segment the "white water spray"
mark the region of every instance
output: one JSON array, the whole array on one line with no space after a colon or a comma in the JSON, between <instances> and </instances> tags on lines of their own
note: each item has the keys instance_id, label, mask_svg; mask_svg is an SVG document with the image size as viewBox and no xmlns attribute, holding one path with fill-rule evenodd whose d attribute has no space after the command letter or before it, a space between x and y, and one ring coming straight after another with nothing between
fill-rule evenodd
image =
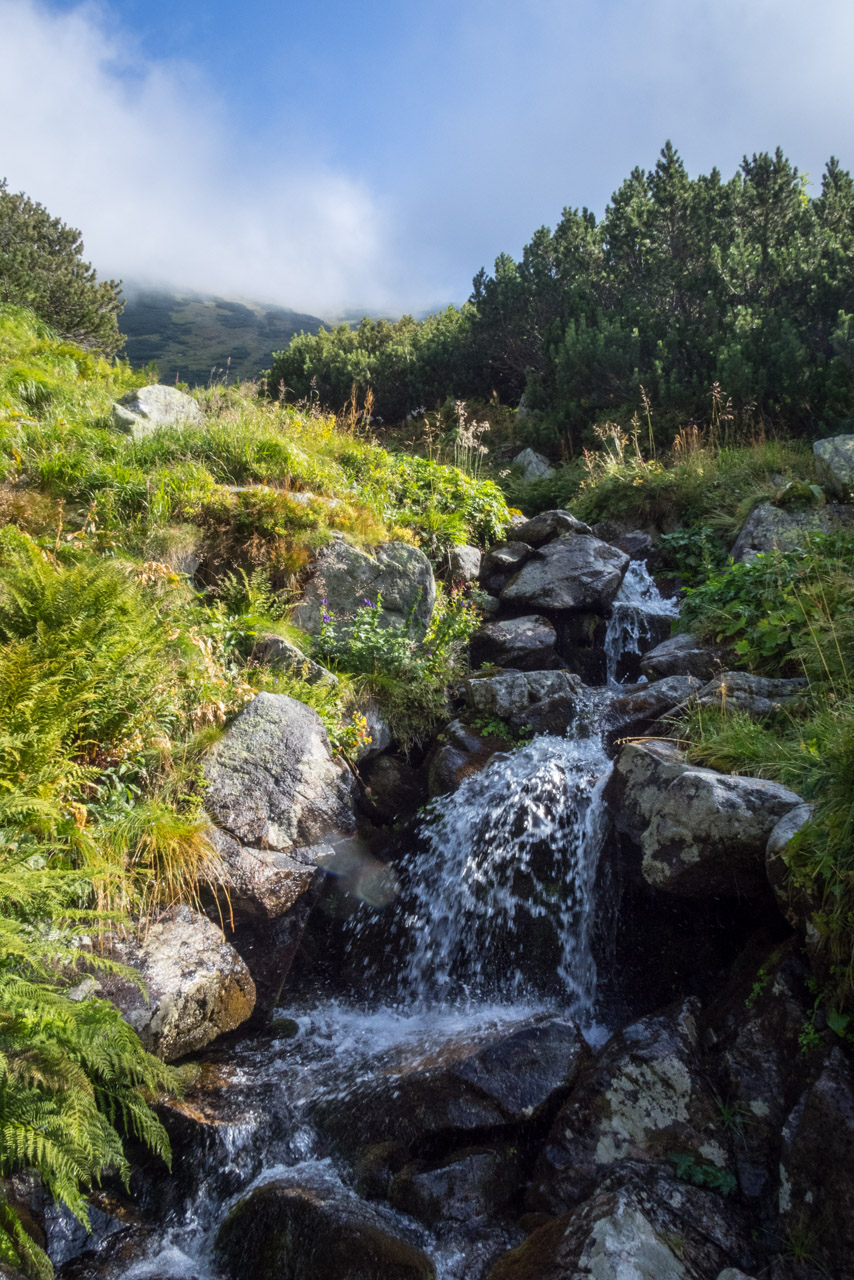
<instances>
[{"instance_id":1,"label":"white water spray","mask_svg":"<svg viewBox=\"0 0 854 1280\"><path fill-rule=\"evenodd\" d=\"M607 667L607 682L612 687L619 683L617 677L620 660L626 655L639 655L650 647L650 639L661 629L666 636L670 620L679 615L678 601L663 599L643 560L632 560L629 566L618 594L613 603L604 643Z\"/></svg>"}]
</instances>

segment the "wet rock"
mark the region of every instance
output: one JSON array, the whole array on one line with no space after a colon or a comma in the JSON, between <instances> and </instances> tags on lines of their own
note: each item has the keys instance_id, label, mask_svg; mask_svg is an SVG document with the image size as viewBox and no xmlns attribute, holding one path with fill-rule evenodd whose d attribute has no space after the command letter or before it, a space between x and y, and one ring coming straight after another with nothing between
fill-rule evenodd
<instances>
[{"instance_id":1,"label":"wet rock","mask_svg":"<svg viewBox=\"0 0 854 1280\"><path fill-rule=\"evenodd\" d=\"M827 489L834 494L843 502L850 500L854 486L854 435L841 435L814 441L813 448L817 476Z\"/></svg>"},{"instance_id":2,"label":"wet rock","mask_svg":"<svg viewBox=\"0 0 854 1280\"><path fill-rule=\"evenodd\" d=\"M200 1050L221 1034L239 1027L252 1014L256 997L255 987L246 964L213 923L187 907L174 907L151 925L142 939L115 939L114 951L118 959L136 969L145 983L148 999L130 982L113 974L101 980L103 994L119 1007L125 1019L137 1032L145 1048L170 1062Z\"/></svg>"},{"instance_id":3,"label":"wet rock","mask_svg":"<svg viewBox=\"0 0 854 1280\"><path fill-rule=\"evenodd\" d=\"M668 638L641 657L641 672L651 681L675 675L691 675L707 682L721 669L725 651L716 646L708 646L687 632Z\"/></svg>"},{"instance_id":4,"label":"wet rock","mask_svg":"<svg viewBox=\"0 0 854 1280\"><path fill-rule=\"evenodd\" d=\"M430 562L422 551L405 543L392 542L376 547L373 556L339 538L334 538L318 555L310 567L311 577L304 590L302 600L293 611L293 621L311 635L320 634L325 613L340 620L353 616L366 600L374 607L381 596L379 626L411 626L413 634L420 638L426 633L436 599L435 580Z\"/></svg>"},{"instance_id":5,"label":"wet rock","mask_svg":"<svg viewBox=\"0 0 854 1280\"><path fill-rule=\"evenodd\" d=\"M382 821L389 822L409 817L428 799L427 781L423 772L392 756L384 755L368 763L362 774L366 784L365 798L371 813Z\"/></svg>"},{"instance_id":6,"label":"wet rock","mask_svg":"<svg viewBox=\"0 0 854 1280\"><path fill-rule=\"evenodd\" d=\"M553 669L560 664L555 651L557 636L554 625L546 618L534 615L497 622L493 622L481 627L472 637L470 644L471 663L476 667L486 663L501 667L512 667L521 671Z\"/></svg>"},{"instance_id":7,"label":"wet rock","mask_svg":"<svg viewBox=\"0 0 854 1280\"><path fill-rule=\"evenodd\" d=\"M451 546L448 556L448 574L451 582L466 584L476 582L480 574L482 555L478 547L466 545Z\"/></svg>"},{"instance_id":8,"label":"wet rock","mask_svg":"<svg viewBox=\"0 0 854 1280\"><path fill-rule=\"evenodd\" d=\"M606 800L614 823L618 830L638 844L650 822L658 801L669 785L689 767L684 754L673 744L662 740L626 744L617 756L606 791Z\"/></svg>"},{"instance_id":9,"label":"wet rock","mask_svg":"<svg viewBox=\"0 0 854 1280\"><path fill-rule=\"evenodd\" d=\"M629 562L627 555L589 535L573 533L562 535L535 552L501 591L501 601L507 605L530 607L536 610L554 610L605 613L618 591Z\"/></svg>"},{"instance_id":10,"label":"wet rock","mask_svg":"<svg viewBox=\"0 0 854 1280\"><path fill-rule=\"evenodd\" d=\"M602 686L607 680L607 659L604 648L607 631L607 623L603 617L595 613L577 613L566 615L558 615L556 624L557 634L557 651L568 669L581 678L584 683L590 686Z\"/></svg>"},{"instance_id":11,"label":"wet rock","mask_svg":"<svg viewBox=\"0 0 854 1280\"><path fill-rule=\"evenodd\" d=\"M804 678L771 679L739 671L722 671L692 696L691 701L696 705L741 711L753 717L760 718L774 714L801 695L808 684Z\"/></svg>"},{"instance_id":12,"label":"wet rock","mask_svg":"<svg viewBox=\"0 0 854 1280\"><path fill-rule=\"evenodd\" d=\"M531 519L516 526L513 531L516 538L536 548L554 540L564 534L580 534L593 535L590 527L562 508L540 513Z\"/></svg>"},{"instance_id":13,"label":"wet rock","mask_svg":"<svg viewBox=\"0 0 854 1280\"><path fill-rule=\"evenodd\" d=\"M488 1280L643 1280L709 1280L719 1274L722 1264L735 1260L753 1265L747 1225L737 1210L709 1191L679 1183L662 1170L629 1164L625 1168L605 1179L600 1191L572 1212L541 1225L523 1244L504 1256L489 1273Z\"/></svg>"},{"instance_id":14,"label":"wet rock","mask_svg":"<svg viewBox=\"0 0 854 1280\"><path fill-rule=\"evenodd\" d=\"M428 761L428 790L431 797L453 792L467 776L481 771L497 751L506 750L510 744L507 738L488 733L481 733L459 719L451 722L439 736L436 747Z\"/></svg>"},{"instance_id":15,"label":"wet rock","mask_svg":"<svg viewBox=\"0 0 854 1280\"><path fill-rule=\"evenodd\" d=\"M511 575L518 570L533 553L533 548L526 542L516 540L495 547L483 557L480 574L480 585L488 592L498 595Z\"/></svg>"},{"instance_id":16,"label":"wet rock","mask_svg":"<svg viewBox=\"0 0 854 1280\"><path fill-rule=\"evenodd\" d=\"M435 1266L415 1243L405 1238L392 1218L365 1204L330 1177L318 1173L312 1176L295 1174L258 1187L236 1205L217 1234L215 1256L229 1280L341 1280L366 1280L374 1276L389 1280L434 1280Z\"/></svg>"},{"instance_id":17,"label":"wet rock","mask_svg":"<svg viewBox=\"0 0 854 1280\"><path fill-rule=\"evenodd\" d=\"M632 688L612 699L608 705L606 715L606 731L612 741L646 732L654 722L688 700L693 698L702 687L698 679L689 675L676 675Z\"/></svg>"},{"instance_id":18,"label":"wet rock","mask_svg":"<svg viewBox=\"0 0 854 1280\"><path fill-rule=\"evenodd\" d=\"M576 694L567 692L557 694L531 705L509 718L510 728L525 738L541 735L550 735L563 736L576 717L578 699Z\"/></svg>"},{"instance_id":19,"label":"wet rock","mask_svg":"<svg viewBox=\"0 0 854 1280\"><path fill-rule=\"evenodd\" d=\"M668 1167L669 1155L690 1155L698 1164L725 1170L730 1160L716 1125L716 1100L698 1056L697 1001L689 999L656 1015L646 1017L615 1034L582 1071L569 1098L557 1115L535 1169L529 1201L532 1208L558 1214L575 1205L592 1193L607 1174L625 1161L639 1161Z\"/></svg>"},{"instance_id":20,"label":"wet rock","mask_svg":"<svg viewBox=\"0 0 854 1280\"><path fill-rule=\"evenodd\" d=\"M540 1018L512 1031L500 1030L473 1038L450 1040L440 1046L428 1045L387 1069L382 1077L359 1081L338 1098L315 1105L315 1120L346 1154L352 1157L376 1143L393 1141L413 1155L441 1146L458 1147L465 1134L490 1129L513 1129L540 1114L554 1098L570 1087L589 1052L576 1026L553 1018Z\"/></svg>"},{"instance_id":21,"label":"wet rock","mask_svg":"<svg viewBox=\"0 0 854 1280\"><path fill-rule=\"evenodd\" d=\"M754 948L736 966L727 986L704 1016L703 1045L720 1087L719 1119L733 1137L733 1150L740 1191L748 1200L761 1201L766 1215L772 1211L772 1194L776 1191L782 1128L786 1118L804 1090L810 1071L810 1063L800 1049L799 1039L812 1002L807 985L810 976L796 945L791 941L775 949L757 955Z\"/></svg>"},{"instance_id":22,"label":"wet rock","mask_svg":"<svg viewBox=\"0 0 854 1280\"><path fill-rule=\"evenodd\" d=\"M809 1241L813 1260L828 1276L851 1276L854 1265L854 1135L854 1084L850 1061L839 1047L831 1051L819 1076L805 1092L784 1125L780 1167L779 1208L783 1232Z\"/></svg>"},{"instance_id":23,"label":"wet rock","mask_svg":"<svg viewBox=\"0 0 854 1280\"><path fill-rule=\"evenodd\" d=\"M128 393L112 405L112 421L115 429L139 439L143 438L161 427L201 423L204 419L202 411L197 402L190 396L173 387L155 384L137 389Z\"/></svg>"},{"instance_id":24,"label":"wet rock","mask_svg":"<svg viewBox=\"0 0 854 1280\"><path fill-rule=\"evenodd\" d=\"M593 526L593 532L596 537L625 552L632 561L641 560L649 565L659 554L654 540L649 533L638 529L628 529L611 520Z\"/></svg>"},{"instance_id":25,"label":"wet rock","mask_svg":"<svg viewBox=\"0 0 854 1280\"><path fill-rule=\"evenodd\" d=\"M496 676L470 678L463 683L463 696L468 706L478 715L506 719L518 714L523 714L530 705L558 694L577 695L580 688L579 677L564 671L532 671L528 672L509 672Z\"/></svg>"},{"instance_id":26,"label":"wet rock","mask_svg":"<svg viewBox=\"0 0 854 1280\"><path fill-rule=\"evenodd\" d=\"M554 469L546 458L529 447L523 450L513 458L512 465L521 469L521 478L523 482L527 482L554 474Z\"/></svg>"},{"instance_id":27,"label":"wet rock","mask_svg":"<svg viewBox=\"0 0 854 1280\"><path fill-rule=\"evenodd\" d=\"M455 1152L444 1160L431 1165L422 1161L407 1165L394 1179L390 1188L389 1199L394 1206L429 1226L452 1223L468 1225L500 1212L517 1191L520 1163L514 1149L506 1147L476 1147Z\"/></svg>"},{"instance_id":28,"label":"wet rock","mask_svg":"<svg viewBox=\"0 0 854 1280\"><path fill-rule=\"evenodd\" d=\"M765 850L770 833L783 815L802 802L799 796L780 785L760 779L720 774L708 769L688 768L673 779L654 803L648 827L641 836L643 877L654 888L685 897L724 896L766 896L768 888L765 872Z\"/></svg>"},{"instance_id":29,"label":"wet rock","mask_svg":"<svg viewBox=\"0 0 854 1280\"><path fill-rule=\"evenodd\" d=\"M260 693L243 709L205 760L204 771L208 786L205 797L207 811L215 821L245 845L283 849L314 843L334 831L348 832L353 829L352 786L348 773L332 757L327 734L316 711L285 695Z\"/></svg>"},{"instance_id":30,"label":"wet rock","mask_svg":"<svg viewBox=\"0 0 854 1280\"><path fill-rule=\"evenodd\" d=\"M753 559L758 554L767 554L776 550L788 551L804 547L813 533L827 534L842 529L854 527L854 505L832 504L822 507L796 511L775 506L768 502L762 502L753 509L730 552L732 559L737 562Z\"/></svg>"},{"instance_id":31,"label":"wet rock","mask_svg":"<svg viewBox=\"0 0 854 1280\"><path fill-rule=\"evenodd\" d=\"M295 645L278 635L270 633L259 635L252 653L253 660L259 664L287 672L296 675L310 684L326 683L333 686L338 684L338 677L326 668L310 659Z\"/></svg>"}]
</instances>

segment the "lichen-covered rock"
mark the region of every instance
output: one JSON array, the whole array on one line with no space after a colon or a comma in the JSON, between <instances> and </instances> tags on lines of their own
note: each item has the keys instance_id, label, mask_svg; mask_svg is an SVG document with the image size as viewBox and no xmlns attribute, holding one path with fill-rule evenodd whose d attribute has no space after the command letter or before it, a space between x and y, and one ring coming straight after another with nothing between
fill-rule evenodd
<instances>
[{"instance_id":1,"label":"lichen-covered rock","mask_svg":"<svg viewBox=\"0 0 854 1280\"><path fill-rule=\"evenodd\" d=\"M737 710L753 717L762 718L776 713L803 693L808 681L803 678L768 678L741 671L723 671L692 695L691 702L696 705L713 707L724 710Z\"/></svg>"},{"instance_id":2,"label":"lichen-covered rock","mask_svg":"<svg viewBox=\"0 0 854 1280\"><path fill-rule=\"evenodd\" d=\"M405 1237L391 1215L361 1201L329 1175L294 1173L259 1186L232 1209L216 1237L215 1255L228 1280L334 1280L380 1280L435 1280L435 1266L414 1241Z\"/></svg>"},{"instance_id":3,"label":"lichen-covered rock","mask_svg":"<svg viewBox=\"0 0 854 1280\"><path fill-rule=\"evenodd\" d=\"M813 968L821 975L827 962L823 952L823 939L816 924L823 907L821 886L800 878L796 879L788 873L787 856L791 842L801 829L813 819L814 807L804 802L792 809L781 818L770 833L765 854L766 876L775 896L779 909L788 922L803 937Z\"/></svg>"},{"instance_id":4,"label":"lichen-covered rock","mask_svg":"<svg viewBox=\"0 0 854 1280\"><path fill-rule=\"evenodd\" d=\"M766 896L768 888L765 870L765 850L770 832L783 815L802 802L799 796L778 784L761 779L720 774L712 770L691 767L674 778L654 803L649 823L641 838L643 878L654 888L685 897L724 896Z\"/></svg>"},{"instance_id":5,"label":"lichen-covered rock","mask_svg":"<svg viewBox=\"0 0 854 1280\"><path fill-rule=\"evenodd\" d=\"M725 1137L716 1126L718 1114L716 1099L698 1056L698 1001L689 999L656 1015L646 1017L615 1034L584 1069L555 1120L535 1168L529 1200L532 1208L554 1213L566 1211L592 1193L610 1171L624 1162L642 1161L667 1166L670 1154L691 1155L698 1163L726 1170L729 1160Z\"/></svg>"},{"instance_id":6,"label":"lichen-covered rock","mask_svg":"<svg viewBox=\"0 0 854 1280\"><path fill-rule=\"evenodd\" d=\"M641 671L650 681L676 675L689 675L708 682L722 667L724 652L721 648L704 644L694 636L687 633L682 633L666 639L641 657Z\"/></svg>"},{"instance_id":7,"label":"lichen-covered rock","mask_svg":"<svg viewBox=\"0 0 854 1280\"><path fill-rule=\"evenodd\" d=\"M462 1135L522 1125L540 1114L550 1101L569 1089L589 1051L576 1026L554 1017L539 1017L510 1031L501 1029L467 1038L458 1037L425 1053L421 1048L375 1077L363 1077L333 1100L317 1102L313 1109L314 1119L347 1156L353 1157L375 1144L393 1140L404 1152L430 1144L435 1151L440 1142L459 1146Z\"/></svg>"},{"instance_id":8,"label":"lichen-covered rock","mask_svg":"<svg viewBox=\"0 0 854 1280\"><path fill-rule=\"evenodd\" d=\"M430 562L422 551L405 543L391 542L375 548L373 554L351 545L342 538L335 538L317 554L310 568L311 576L293 613L293 621L310 635L318 635L324 624L324 614L340 619L351 617L366 602L375 607L380 599L379 625L384 626L411 626L413 635L422 637L428 628L436 598L435 580Z\"/></svg>"},{"instance_id":9,"label":"lichen-covered rock","mask_svg":"<svg viewBox=\"0 0 854 1280\"><path fill-rule=\"evenodd\" d=\"M246 964L213 923L187 907L175 907L154 922L140 939L117 939L113 947L118 958L139 972L145 984L148 1000L130 981L114 976L102 980L103 993L116 1004L148 1050L169 1061L197 1052L223 1033L237 1028L251 1015L255 1002L255 987Z\"/></svg>"},{"instance_id":10,"label":"lichen-covered rock","mask_svg":"<svg viewBox=\"0 0 854 1280\"><path fill-rule=\"evenodd\" d=\"M827 488L843 502L850 500L854 486L854 435L842 435L815 441L813 447L817 475Z\"/></svg>"},{"instance_id":11,"label":"lichen-covered rock","mask_svg":"<svg viewBox=\"0 0 854 1280\"><path fill-rule=\"evenodd\" d=\"M619 589L629 563L628 555L588 535L573 533L562 535L533 554L502 590L500 598L504 604L541 610L604 613L611 604Z\"/></svg>"},{"instance_id":12,"label":"lichen-covered rock","mask_svg":"<svg viewBox=\"0 0 854 1280\"><path fill-rule=\"evenodd\" d=\"M215 744L203 765L207 784L205 807L213 819L242 843L257 848L285 849L312 844L334 832L350 832L353 828L350 776L332 757L327 734L317 712L287 695L260 693L241 711L220 741Z\"/></svg>"},{"instance_id":13,"label":"lichen-covered rock","mask_svg":"<svg viewBox=\"0 0 854 1280\"><path fill-rule=\"evenodd\" d=\"M699 1280L715 1280L723 1263L736 1260L753 1265L747 1225L738 1211L710 1192L678 1182L660 1169L630 1163L605 1179L598 1193L570 1213L539 1226L524 1243L503 1256L488 1274L487 1280Z\"/></svg>"},{"instance_id":14,"label":"lichen-covered rock","mask_svg":"<svg viewBox=\"0 0 854 1280\"><path fill-rule=\"evenodd\" d=\"M532 704L559 694L577 695L580 688L579 677L564 671L531 671L527 672L512 672L490 677L472 677L463 683L463 695L468 706L478 715L507 719L523 712Z\"/></svg>"},{"instance_id":15,"label":"lichen-covered rock","mask_svg":"<svg viewBox=\"0 0 854 1280\"><path fill-rule=\"evenodd\" d=\"M482 554L478 547L467 545L451 546L448 555L448 574L451 582L466 584L476 582L480 574Z\"/></svg>"},{"instance_id":16,"label":"lichen-covered rock","mask_svg":"<svg viewBox=\"0 0 854 1280\"><path fill-rule=\"evenodd\" d=\"M513 458L512 465L520 468L522 481L527 482L554 474L554 469L545 457L529 447L523 450Z\"/></svg>"},{"instance_id":17,"label":"lichen-covered rock","mask_svg":"<svg viewBox=\"0 0 854 1280\"><path fill-rule=\"evenodd\" d=\"M471 663L476 667L486 663L501 667L511 667L521 671L553 669L560 664L555 649L557 634L554 626L548 619L535 615L488 623L479 629L472 637L470 644Z\"/></svg>"},{"instance_id":18,"label":"lichen-covered rock","mask_svg":"<svg viewBox=\"0 0 854 1280\"><path fill-rule=\"evenodd\" d=\"M697 678L688 675L676 675L628 689L611 699L607 705L606 724L608 735L612 741L646 732L655 721L696 695L702 684Z\"/></svg>"},{"instance_id":19,"label":"lichen-covered rock","mask_svg":"<svg viewBox=\"0 0 854 1280\"><path fill-rule=\"evenodd\" d=\"M837 530L854 527L854 505L834 504L798 511L782 508L763 501L753 509L730 552L732 559L737 562L753 559L757 554L767 554L776 550L788 551L804 547L813 533L827 534Z\"/></svg>"},{"instance_id":20,"label":"lichen-covered rock","mask_svg":"<svg viewBox=\"0 0 854 1280\"><path fill-rule=\"evenodd\" d=\"M258 635L252 654L253 660L261 665L268 666L297 675L309 684L327 684L334 687L338 682L338 677L326 668L310 659L295 645L276 633Z\"/></svg>"},{"instance_id":21,"label":"lichen-covered rock","mask_svg":"<svg viewBox=\"0 0 854 1280\"><path fill-rule=\"evenodd\" d=\"M590 527L562 508L544 512L514 527L514 537L532 547L539 547L554 540L564 534L580 534L593 535Z\"/></svg>"},{"instance_id":22,"label":"lichen-covered rock","mask_svg":"<svg viewBox=\"0 0 854 1280\"><path fill-rule=\"evenodd\" d=\"M617 756L606 790L606 799L614 825L637 844L647 828L660 798L672 781L689 767L683 752L670 742L652 740L626 744Z\"/></svg>"},{"instance_id":23,"label":"lichen-covered rock","mask_svg":"<svg viewBox=\"0 0 854 1280\"><path fill-rule=\"evenodd\" d=\"M115 429L131 435L138 440L164 426L182 425L203 422L203 414L197 402L190 396L173 387L156 384L133 390L112 405L112 419Z\"/></svg>"},{"instance_id":24,"label":"lichen-covered rock","mask_svg":"<svg viewBox=\"0 0 854 1280\"><path fill-rule=\"evenodd\" d=\"M814 1261L829 1275L843 1277L854 1274L854 1082L849 1057L836 1046L829 1055L819 1076L804 1093L784 1124L778 1199L782 1230L809 1240Z\"/></svg>"}]
</instances>

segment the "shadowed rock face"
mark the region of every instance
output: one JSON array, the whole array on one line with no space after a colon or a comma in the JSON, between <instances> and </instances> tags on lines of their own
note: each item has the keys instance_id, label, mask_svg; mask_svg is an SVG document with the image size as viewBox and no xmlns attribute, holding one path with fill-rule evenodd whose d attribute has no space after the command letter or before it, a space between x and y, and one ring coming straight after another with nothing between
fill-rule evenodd
<instances>
[{"instance_id":1,"label":"shadowed rock face","mask_svg":"<svg viewBox=\"0 0 854 1280\"><path fill-rule=\"evenodd\" d=\"M534 615L497 622L493 622L481 627L473 636L470 645L472 665L476 667L484 663L521 670L543 670L560 665L555 650L557 635L554 625L546 618Z\"/></svg>"},{"instance_id":2,"label":"shadowed rock face","mask_svg":"<svg viewBox=\"0 0 854 1280\"><path fill-rule=\"evenodd\" d=\"M629 557L619 550L588 535L574 533L561 536L533 554L502 590L501 599L504 604L547 610L604 613L616 597L629 563Z\"/></svg>"},{"instance_id":3,"label":"shadowed rock face","mask_svg":"<svg viewBox=\"0 0 854 1280\"><path fill-rule=\"evenodd\" d=\"M352 616L366 601L375 606L381 596L380 626L401 626L411 623L413 634L420 637L426 633L436 599L435 580L430 562L422 551L405 543L391 542L377 547L372 555L347 543L341 538L336 538L321 550L311 567L311 577L305 588L302 601L294 608L293 621L312 636L320 633L325 613L340 620Z\"/></svg>"},{"instance_id":4,"label":"shadowed rock face","mask_svg":"<svg viewBox=\"0 0 854 1280\"><path fill-rule=\"evenodd\" d=\"M284 1178L258 1188L234 1207L217 1235L216 1258L230 1280L334 1280L368 1280L369 1276L389 1280L433 1280L436 1273L432 1262L414 1242L404 1238L390 1216L367 1205L330 1178L319 1175L310 1180L303 1173L298 1182Z\"/></svg>"},{"instance_id":5,"label":"shadowed rock face","mask_svg":"<svg viewBox=\"0 0 854 1280\"><path fill-rule=\"evenodd\" d=\"M694 636L684 633L669 638L644 654L640 660L641 671L650 681L677 675L690 675L702 680L709 680L721 669L724 651L717 647L705 645Z\"/></svg>"}]
</instances>

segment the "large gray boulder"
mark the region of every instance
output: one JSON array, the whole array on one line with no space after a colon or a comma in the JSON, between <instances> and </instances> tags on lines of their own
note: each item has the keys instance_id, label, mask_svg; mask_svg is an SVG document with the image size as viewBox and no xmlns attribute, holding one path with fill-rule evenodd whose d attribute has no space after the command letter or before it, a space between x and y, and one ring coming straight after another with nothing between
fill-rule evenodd
<instances>
[{"instance_id":1,"label":"large gray boulder","mask_svg":"<svg viewBox=\"0 0 854 1280\"><path fill-rule=\"evenodd\" d=\"M802 694L808 683L804 678L768 678L741 671L723 671L692 695L691 701L696 705L724 710L738 710L752 717L761 718L775 714Z\"/></svg>"},{"instance_id":2,"label":"large gray boulder","mask_svg":"<svg viewBox=\"0 0 854 1280\"><path fill-rule=\"evenodd\" d=\"M560 665L555 649L557 634L554 626L547 618L534 615L487 623L473 635L470 644L471 664L476 667L485 664L514 668L522 671L551 669Z\"/></svg>"},{"instance_id":3,"label":"large gray boulder","mask_svg":"<svg viewBox=\"0 0 854 1280\"><path fill-rule=\"evenodd\" d=\"M112 405L112 419L114 428L137 439L145 437L161 427L201 423L204 419L201 409L194 399L176 388L156 384L133 390Z\"/></svg>"},{"instance_id":4,"label":"large gray boulder","mask_svg":"<svg viewBox=\"0 0 854 1280\"><path fill-rule=\"evenodd\" d=\"M237 1028L252 1014L256 998L255 986L246 965L215 924L186 906L172 908L154 922L140 938L115 939L114 952L118 959L138 971L145 985L145 994L125 979L114 976L101 980L102 992L119 1007L128 1023L136 1030L145 1048L170 1062L200 1050L223 1033Z\"/></svg>"},{"instance_id":5,"label":"large gray boulder","mask_svg":"<svg viewBox=\"0 0 854 1280\"><path fill-rule=\"evenodd\" d=\"M411 621L413 635L420 638L427 632L436 598L435 580L431 564L422 551L405 543L392 542L376 547L373 556L337 537L317 554L311 566L311 576L293 613L294 622L311 635L320 634L326 614L339 620L350 617L367 602L375 608L381 596L380 625L403 627Z\"/></svg>"},{"instance_id":6,"label":"large gray boulder","mask_svg":"<svg viewBox=\"0 0 854 1280\"><path fill-rule=\"evenodd\" d=\"M697 1163L727 1170L729 1158L724 1137L716 1126L718 1111L714 1092L698 1055L698 1001L691 999L639 1020L615 1034L581 1072L568 1099L558 1113L535 1168L529 1201L531 1208L557 1214L571 1208L593 1192L607 1174L625 1162L643 1161L667 1167L670 1154L691 1154Z\"/></svg>"},{"instance_id":7,"label":"large gray boulder","mask_svg":"<svg viewBox=\"0 0 854 1280\"><path fill-rule=\"evenodd\" d=\"M476 582L480 573L482 557L479 547L468 545L451 546L448 555L448 573L451 582L466 584Z\"/></svg>"},{"instance_id":8,"label":"large gray boulder","mask_svg":"<svg viewBox=\"0 0 854 1280\"><path fill-rule=\"evenodd\" d=\"M617 595L629 563L627 555L589 535L574 533L560 536L533 554L501 591L502 604L541 610L605 613Z\"/></svg>"},{"instance_id":9,"label":"large gray boulder","mask_svg":"<svg viewBox=\"0 0 854 1280\"><path fill-rule=\"evenodd\" d=\"M702 686L699 680L689 675L674 675L653 682L630 687L608 701L605 722L608 735L612 741L646 732L657 720L695 697Z\"/></svg>"},{"instance_id":10,"label":"large gray boulder","mask_svg":"<svg viewBox=\"0 0 854 1280\"><path fill-rule=\"evenodd\" d=\"M689 633L681 633L666 639L641 657L640 665L642 673L651 681L666 677L690 675L706 681L710 680L722 667L724 652L720 647L705 644Z\"/></svg>"},{"instance_id":11,"label":"large gray boulder","mask_svg":"<svg viewBox=\"0 0 854 1280\"><path fill-rule=\"evenodd\" d=\"M532 554L534 548L525 542L515 540L495 547L483 556L480 570L479 581L482 589L497 595L509 579Z\"/></svg>"},{"instance_id":12,"label":"large gray boulder","mask_svg":"<svg viewBox=\"0 0 854 1280\"><path fill-rule=\"evenodd\" d=\"M732 559L737 562L753 559L758 554L767 554L774 551L789 551L805 547L811 535L832 533L837 530L854 527L854 505L834 504L798 511L775 506L768 502L762 502L753 509L730 552Z\"/></svg>"},{"instance_id":13,"label":"large gray boulder","mask_svg":"<svg viewBox=\"0 0 854 1280\"><path fill-rule=\"evenodd\" d=\"M672 742L653 740L627 743L617 756L606 790L606 799L613 822L617 829L637 844L648 827L660 799L672 781L689 767L684 754Z\"/></svg>"},{"instance_id":14,"label":"large gray boulder","mask_svg":"<svg viewBox=\"0 0 854 1280\"><path fill-rule=\"evenodd\" d=\"M549 462L543 455L528 447L515 456L512 461L512 465L520 469L523 482L527 482L554 474L554 469Z\"/></svg>"},{"instance_id":15,"label":"large gray boulder","mask_svg":"<svg viewBox=\"0 0 854 1280\"><path fill-rule=\"evenodd\" d=\"M524 712L531 705L560 694L566 694L576 697L581 687L580 677L564 671L540 671L520 672L514 671L491 677L472 677L463 683L463 696L468 706L479 716L507 719Z\"/></svg>"},{"instance_id":16,"label":"large gray boulder","mask_svg":"<svg viewBox=\"0 0 854 1280\"><path fill-rule=\"evenodd\" d=\"M688 768L670 782L655 804L649 824L641 838L643 878L655 888L683 897L726 896L766 896L769 887L765 873L765 850L769 835L781 817L802 802L799 796L780 785L762 779L720 774L710 769Z\"/></svg>"},{"instance_id":17,"label":"large gray boulder","mask_svg":"<svg viewBox=\"0 0 854 1280\"><path fill-rule=\"evenodd\" d=\"M536 548L565 534L573 533L591 535L592 531L589 526L564 509L552 509L514 526L513 533L515 539Z\"/></svg>"},{"instance_id":18,"label":"large gray boulder","mask_svg":"<svg viewBox=\"0 0 854 1280\"><path fill-rule=\"evenodd\" d=\"M814 442L813 447L817 475L824 485L843 502L850 501L854 487L854 435L842 435L836 437L821 439Z\"/></svg>"},{"instance_id":19,"label":"large gray boulder","mask_svg":"<svg viewBox=\"0 0 854 1280\"><path fill-rule=\"evenodd\" d=\"M284 694L260 693L241 711L223 737L210 751L203 768L207 785L204 805L214 821L244 845L281 850L312 844L334 832L349 833L353 828L350 779L345 769L333 759L326 730L315 710Z\"/></svg>"}]
</instances>

